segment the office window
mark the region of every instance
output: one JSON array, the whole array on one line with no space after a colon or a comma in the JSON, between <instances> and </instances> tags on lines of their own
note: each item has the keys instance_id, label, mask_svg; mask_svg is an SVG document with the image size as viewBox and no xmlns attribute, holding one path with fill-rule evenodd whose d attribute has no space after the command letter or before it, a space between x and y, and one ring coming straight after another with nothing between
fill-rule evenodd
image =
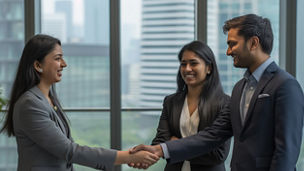
<instances>
[{"instance_id":1,"label":"office window","mask_svg":"<svg viewBox=\"0 0 304 171\"><path fill-rule=\"evenodd\" d=\"M19 60L21 55L24 44L24 20L23 16L24 10L24 4L22 0L1 0L0 3L0 85L1 97L9 98L10 92L14 79ZM9 138L4 134L0 134L0 170L11 171L16 170L17 160L17 152L16 143L14 138ZM2 119L3 113L1 112L0 115Z\"/></svg>"},{"instance_id":2,"label":"office window","mask_svg":"<svg viewBox=\"0 0 304 171\"><path fill-rule=\"evenodd\" d=\"M223 35L222 27L225 21L232 18L237 16L246 14L253 13L269 18L271 22L274 35L274 43L273 50L270 56L278 63L279 55L278 57L279 35L279 1L275 0L264 1L262 0L234 0L230 1L220 0L208 0L208 5L207 12L208 10L207 29L207 41L209 45L212 49L217 59L217 64L223 67L218 69L222 79L223 88L227 94L231 93L233 86L239 79L243 77L244 69L238 69L233 66L233 62L231 57L226 55L227 44L226 43L227 35ZM223 65L228 66L224 68ZM226 79L223 77L227 77Z\"/></svg>"},{"instance_id":3,"label":"office window","mask_svg":"<svg viewBox=\"0 0 304 171\"><path fill-rule=\"evenodd\" d=\"M194 0L179 0L175 1L169 0L121 0L121 68L122 108L131 108L128 112L122 112L122 147L124 150L140 143L150 144L155 135L158 123L164 97L176 91L176 77L179 65L177 55L182 46L194 40L194 8L195 10ZM162 161L147 170L156 171L163 170L166 161ZM133 169L123 165L123 170L133 170ZM143 111L132 111L133 108L141 108ZM156 108L159 110L151 110Z\"/></svg>"},{"instance_id":4,"label":"office window","mask_svg":"<svg viewBox=\"0 0 304 171\"><path fill-rule=\"evenodd\" d=\"M303 47L304 35L304 28L303 17L299 17L304 15L304 13L301 7L304 5L304 2L302 1L297 1L297 33L297 38L296 57L297 55L296 64L296 77L302 87L302 90L304 90L304 74L303 76L304 70L304 66L303 68L304 60L303 55L304 51ZM299 160L298 158L297 169L300 171L304 170L304 142L302 137L302 145Z\"/></svg>"},{"instance_id":5,"label":"office window","mask_svg":"<svg viewBox=\"0 0 304 171\"><path fill-rule=\"evenodd\" d=\"M110 147L110 112L109 114L110 98L109 55L109 1L107 0L52 0L41 0L41 33L48 34L58 38L62 41L62 45L64 56L68 66L64 69L63 74L62 81L56 85L58 95L64 108L69 112L67 112L71 125L72 135L75 141L82 145L94 146L108 148ZM81 171L94 170L89 168L77 165L76 169ZM105 111L84 111L85 108L105 109ZM71 108L77 110L69 111ZM77 109L83 109L78 112Z\"/></svg>"}]
</instances>

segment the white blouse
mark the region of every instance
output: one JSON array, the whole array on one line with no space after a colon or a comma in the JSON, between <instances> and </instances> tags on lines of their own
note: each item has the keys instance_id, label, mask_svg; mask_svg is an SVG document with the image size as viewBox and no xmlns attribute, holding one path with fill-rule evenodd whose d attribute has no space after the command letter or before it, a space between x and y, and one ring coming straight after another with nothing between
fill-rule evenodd
<instances>
[{"instance_id":1,"label":"white blouse","mask_svg":"<svg viewBox=\"0 0 304 171\"><path fill-rule=\"evenodd\" d=\"M187 96L186 96L183 107L181 112L180 123L180 131L183 138L186 137L193 135L197 133L198 129L199 122L200 120L198 112L198 108L196 108L196 109L190 117L190 114L187 101ZM184 161L181 171L191 171L190 162L188 161Z\"/></svg>"}]
</instances>

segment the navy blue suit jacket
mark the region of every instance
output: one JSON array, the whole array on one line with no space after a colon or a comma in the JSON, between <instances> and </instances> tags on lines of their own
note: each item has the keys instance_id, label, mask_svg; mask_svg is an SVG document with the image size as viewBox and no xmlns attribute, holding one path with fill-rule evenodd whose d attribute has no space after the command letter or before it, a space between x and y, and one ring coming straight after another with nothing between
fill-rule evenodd
<instances>
[{"instance_id":1,"label":"navy blue suit jacket","mask_svg":"<svg viewBox=\"0 0 304 171\"><path fill-rule=\"evenodd\" d=\"M244 125L242 125L240 115L240 101L243 88L245 83L244 79L240 80L235 86L232 93L230 104L225 107L213 124L197 134L180 140L166 142L170 156L169 162L173 163L197 156L208 152L232 136L234 136L234 145L231 166L231 171L295 171L301 145L304 109L304 98L302 90L298 82L289 74L281 69L273 62L265 70L252 97Z\"/></svg>"}]
</instances>

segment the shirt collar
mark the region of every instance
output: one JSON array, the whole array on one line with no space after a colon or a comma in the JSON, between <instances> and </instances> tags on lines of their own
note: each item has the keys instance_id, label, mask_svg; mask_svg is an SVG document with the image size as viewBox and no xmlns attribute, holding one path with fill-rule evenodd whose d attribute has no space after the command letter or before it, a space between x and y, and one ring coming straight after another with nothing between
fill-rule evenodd
<instances>
[{"instance_id":1,"label":"shirt collar","mask_svg":"<svg viewBox=\"0 0 304 171\"><path fill-rule=\"evenodd\" d=\"M263 73L268 66L273 62L272 58L269 58L261 64L252 74L252 75L256 80L258 83ZM244 78L248 79L251 75L248 69L247 70L244 75Z\"/></svg>"}]
</instances>

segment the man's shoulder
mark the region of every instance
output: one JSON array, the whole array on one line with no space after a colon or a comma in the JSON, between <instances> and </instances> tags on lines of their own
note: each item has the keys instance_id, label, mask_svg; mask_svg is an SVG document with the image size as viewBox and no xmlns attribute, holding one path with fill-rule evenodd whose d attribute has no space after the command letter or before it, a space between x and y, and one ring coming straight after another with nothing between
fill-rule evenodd
<instances>
[{"instance_id":1,"label":"man's shoulder","mask_svg":"<svg viewBox=\"0 0 304 171\"><path fill-rule=\"evenodd\" d=\"M279 87L281 85L288 82L297 82L296 78L286 71L278 67L278 69L274 74L273 79L271 81Z\"/></svg>"}]
</instances>

